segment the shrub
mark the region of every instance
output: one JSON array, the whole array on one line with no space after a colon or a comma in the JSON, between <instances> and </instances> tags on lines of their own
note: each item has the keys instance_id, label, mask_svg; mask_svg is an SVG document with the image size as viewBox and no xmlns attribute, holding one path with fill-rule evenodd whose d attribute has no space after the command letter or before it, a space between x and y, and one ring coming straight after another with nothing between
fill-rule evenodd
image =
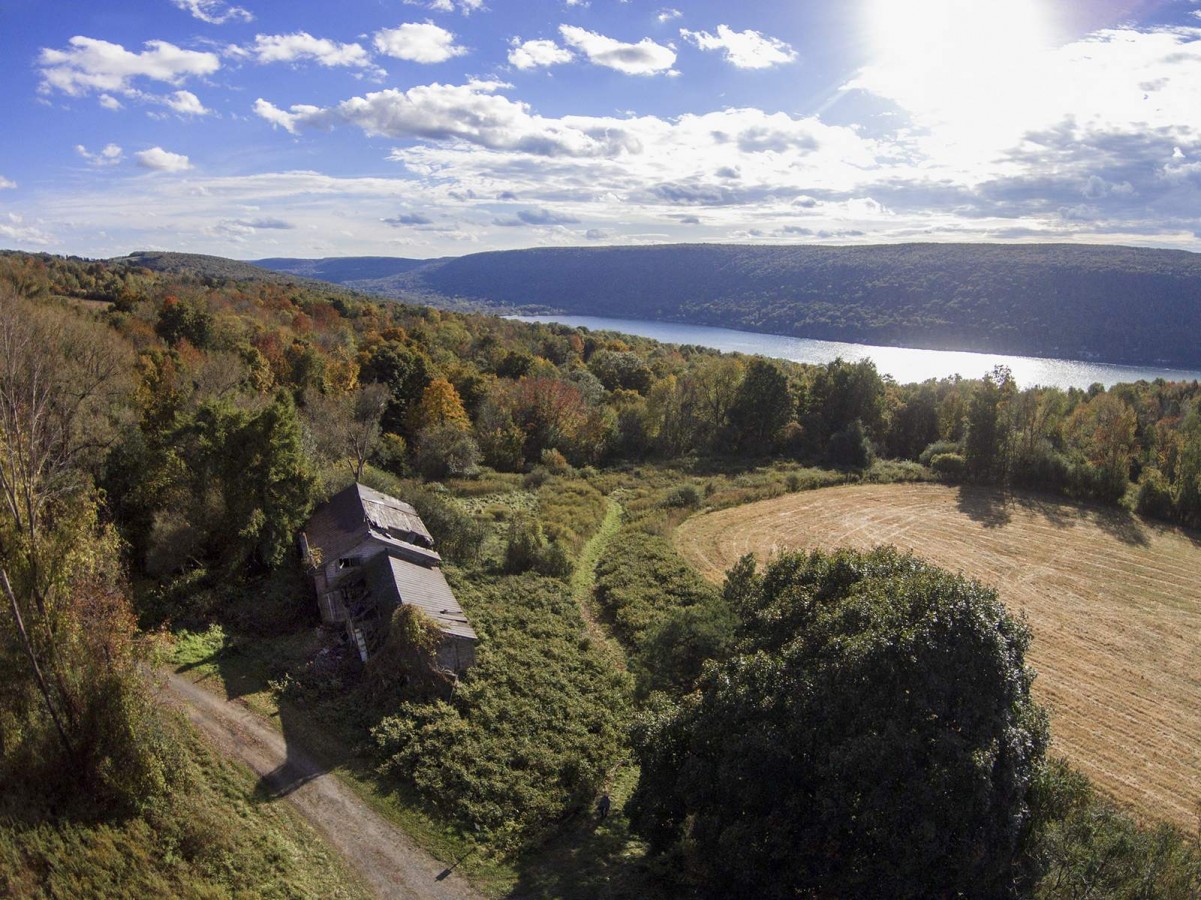
<instances>
[{"instance_id":1,"label":"shrub","mask_svg":"<svg viewBox=\"0 0 1201 900\"><path fill-rule=\"evenodd\" d=\"M1137 490L1136 509L1141 515L1167 520L1173 517L1174 509L1171 486L1158 468L1148 468L1143 471Z\"/></svg>"},{"instance_id":2,"label":"shrub","mask_svg":"<svg viewBox=\"0 0 1201 900\"><path fill-rule=\"evenodd\" d=\"M923 465L930 466L932 462L933 457L942 454L955 454L962 455L963 451L963 447L959 442L947 441L936 441L925 448L918 457L918 461Z\"/></svg>"},{"instance_id":3,"label":"shrub","mask_svg":"<svg viewBox=\"0 0 1201 900\"><path fill-rule=\"evenodd\" d=\"M561 476L567 474L571 471L571 467L564 455L555 448L547 448L542 451L540 458L540 462L543 467L552 474Z\"/></svg>"},{"instance_id":4,"label":"shrub","mask_svg":"<svg viewBox=\"0 0 1201 900\"><path fill-rule=\"evenodd\" d=\"M480 643L479 661L459 685L450 702L406 703L373 728L374 745L383 771L412 782L423 797L465 829L480 829L495 847L511 849L556 826L567 812L588 808L622 754L628 714L628 679L582 639L584 625L567 587L559 581L528 575L454 583L455 592L486 639Z\"/></svg>"},{"instance_id":5,"label":"shrub","mask_svg":"<svg viewBox=\"0 0 1201 900\"><path fill-rule=\"evenodd\" d=\"M700 493L694 485L685 484L669 492L660 504L667 508L694 508L699 505L701 498Z\"/></svg>"},{"instance_id":6,"label":"shrub","mask_svg":"<svg viewBox=\"0 0 1201 900\"><path fill-rule=\"evenodd\" d=\"M455 424L446 423L427 427L420 432L417 438L414 456L414 466L428 480L442 480L448 477L463 477L477 474L481 457L478 447L470 433Z\"/></svg>"},{"instance_id":7,"label":"shrub","mask_svg":"<svg viewBox=\"0 0 1201 900\"><path fill-rule=\"evenodd\" d=\"M941 477L954 481L962 480L966 473L966 459L958 453L942 453L934 456L930 461L930 468Z\"/></svg>"},{"instance_id":8,"label":"shrub","mask_svg":"<svg viewBox=\"0 0 1201 900\"><path fill-rule=\"evenodd\" d=\"M571 574L571 563L562 547L557 543L548 541L539 522L520 517L511 523L504 558L504 571L509 574L519 574L531 570L550 577L565 578Z\"/></svg>"}]
</instances>

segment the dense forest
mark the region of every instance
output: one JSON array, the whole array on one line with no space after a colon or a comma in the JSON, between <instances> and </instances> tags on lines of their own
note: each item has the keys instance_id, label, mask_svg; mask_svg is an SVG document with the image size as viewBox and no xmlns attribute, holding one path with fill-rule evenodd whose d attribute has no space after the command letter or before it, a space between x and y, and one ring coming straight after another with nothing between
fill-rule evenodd
<instances>
[{"instance_id":1,"label":"dense forest","mask_svg":"<svg viewBox=\"0 0 1201 900\"><path fill-rule=\"evenodd\" d=\"M0 512L0 893L93 894L134 882L117 847L136 846L144 890L183 894L258 893L285 876L296 832L281 824L255 863L252 837L214 825L236 799L182 724L153 700L147 671L166 661L257 684L287 726L298 717L361 760L364 783L424 821L444 849L502 890L530 896L848 896L885 883L890 896L1193 897L1201 886L1201 851L1194 836L1126 816L1046 748L1055 723L1031 700L1026 628L1007 613L993 590L892 552L791 555L761 567L744 559L718 591L676 556L669 533L691 512L848 481L968 480L1050 491L1201 528L1201 384L1157 381L1086 390L1018 389L1006 371L898 386L867 362L806 366L610 334L380 301L329 285L256 278L233 262L228 276L175 259L165 274L140 263L0 254ZM325 638L293 538L315 505L355 479L413 502L436 539L456 595L481 635L480 662L448 696L431 692L386 653L365 666ZM591 813L599 796L613 796L615 814L598 825ZM281 895L323 895L320 880ZM735 824L714 811L740 809Z\"/></svg>"},{"instance_id":2,"label":"dense forest","mask_svg":"<svg viewBox=\"0 0 1201 900\"><path fill-rule=\"evenodd\" d=\"M434 303L482 303L504 311L549 312L683 322L802 337L907 347L965 350L1196 368L1201 366L1201 347L1193 337L1201 327L1201 255L1178 251L1077 245L909 244L853 247L694 245L544 249L480 253L418 264L404 259L261 260L264 267L337 281L371 292Z\"/></svg>"}]
</instances>

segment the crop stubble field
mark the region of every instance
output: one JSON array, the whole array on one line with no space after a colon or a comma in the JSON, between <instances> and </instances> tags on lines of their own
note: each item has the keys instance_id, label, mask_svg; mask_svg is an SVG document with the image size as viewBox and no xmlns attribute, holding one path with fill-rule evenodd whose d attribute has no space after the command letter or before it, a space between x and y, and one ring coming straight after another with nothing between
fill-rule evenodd
<instances>
[{"instance_id":1,"label":"crop stubble field","mask_svg":"<svg viewBox=\"0 0 1201 900\"><path fill-rule=\"evenodd\" d=\"M1201 805L1201 537L1112 510L1077 505L1046 497L926 484L836 487L806 492L692 517L675 532L677 547L708 578L715 581L744 553L753 552L762 560L785 550L893 544L938 565L994 585L1011 611L1025 614L1035 637L1028 658L1038 671L1035 694L1051 710L1054 747L1140 817L1173 821L1191 831L1197 827Z\"/></svg>"}]
</instances>

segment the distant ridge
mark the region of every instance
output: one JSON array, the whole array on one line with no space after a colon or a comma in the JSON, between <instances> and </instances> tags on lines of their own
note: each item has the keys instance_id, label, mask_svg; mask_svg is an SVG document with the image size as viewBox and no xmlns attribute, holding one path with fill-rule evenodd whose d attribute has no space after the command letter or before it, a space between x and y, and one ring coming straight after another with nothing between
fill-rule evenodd
<instances>
[{"instance_id":1,"label":"distant ridge","mask_svg":"<svg viewBox=\"0 0 1201 900\"><path fill-rule=\"evenodd\" d=\"M154 271L193 275L199 277L284 283L318 284L320 280L261 267L255 264L212 255L161 251L134 251L127 256L109 259L108 263L140 266Z\"/></svg>"},{"instance_id":2,"label":"distant ridge","mask_svg":"<svg viewBox=\"0 0 1201 900\"><path fill-rule=\"evenodd\" d=\"M842 247L692 244L637 247L553 248L490 252L426 261L375 257L314 260L259 260L263 266L323 277L362 291L438 305L685 322L804 337L934 349L956 349L1198 368L1201 358L1201 255L1184 251L1069 244L914 244Z\"/></svg>"},{"instance_id":3,"label":"distant ridge","mask_svg":"<svg viewBox=\"0 0 1201 900\"><path fill-rule=\"evenodd\" d=\"M272 270L350 286L350 282L382 279L405 273L425 265L431 261L427 260L388 257L335 257L314 259L286 258L270 258L248 261L252 265Z\"/></svg>"}]
</instances>

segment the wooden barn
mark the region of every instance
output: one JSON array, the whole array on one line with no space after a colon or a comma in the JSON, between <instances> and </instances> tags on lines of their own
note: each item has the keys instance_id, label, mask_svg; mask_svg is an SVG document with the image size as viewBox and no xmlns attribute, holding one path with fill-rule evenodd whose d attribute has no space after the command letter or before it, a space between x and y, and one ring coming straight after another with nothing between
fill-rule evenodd
<instances>
[{"instance_id":1,"label":"wooden barn","mask_svg":"<svg viewBox=\"0 0 1201 900\"><path fill-rule=\"evenodd\" d=\"M460 675L475 663L477 637L440 570L441 557L433 548L433 540L413 506L356 482L333 497L314 512L300 538L300 549L311 572L323 622L344 626L364 662L384 643L393 612L401 605L415 606L437 625L443 636L436 662L443 671Z\"/></svg>"}]
</instances>

